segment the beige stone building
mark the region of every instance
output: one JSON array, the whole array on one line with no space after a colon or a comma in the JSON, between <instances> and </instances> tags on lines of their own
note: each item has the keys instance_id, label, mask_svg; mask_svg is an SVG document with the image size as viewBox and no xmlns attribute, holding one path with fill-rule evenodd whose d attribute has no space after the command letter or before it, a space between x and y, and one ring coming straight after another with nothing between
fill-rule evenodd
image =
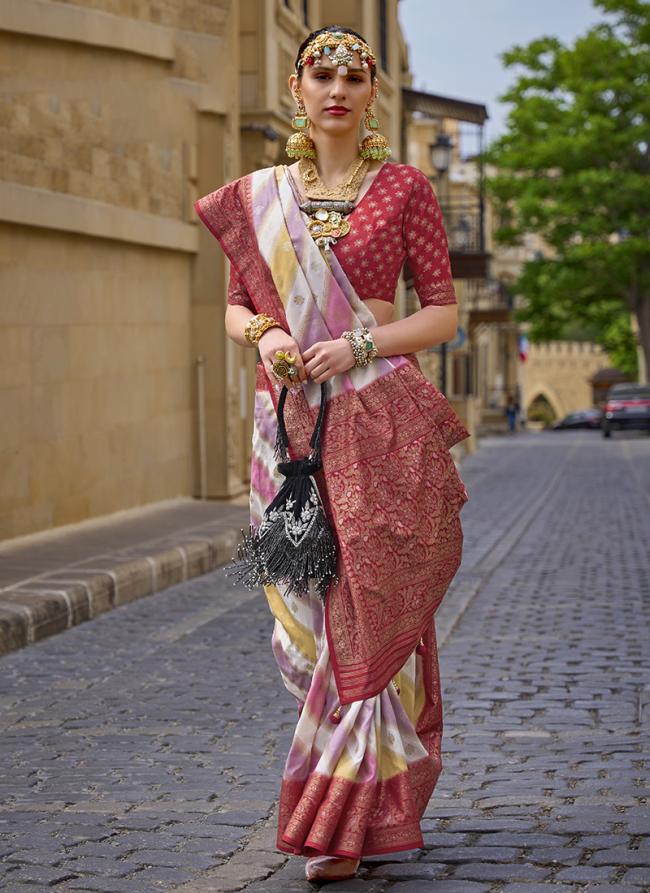
<instances>
[{"instance_id":1,"label":"beige stone building","mask_svg":"<svg viewBox=\"0 0 650 893\"><path fill-rule=\"evenodd\" d=\"M0 5L0 56L2 60L0 214L2 263L0 269L1 413L12 422L0 434L2 508L0 534L9 537L197 491L196 358L203 353L210 402L223 408L226 388L222 325L223 265L214 251L203 248L191 205L196 193L239 173L239 115L236 67L222 60L237 58L239 23L234 4L203 1L137 4L124 0L61 2L11 0ZM229 485L222 421L208 423L209 485L215 492L227 492Z\"/></svg>"},{"instance_id":2,"label":"beige stone building","mask_svg":"<svg viewBox=\"0 0 650 893\"><path fill-rule=\"evenodd\" d=\"M333 21L359 29L377 49L380 62L380 116L399 161L402 123L401 85L408 81L405 49L397 18L397 0L244 0L2 0L0 14L0 372L0 538L8 538L179 496L232 497L247 489L254 357L225 338L223 327L227 270L215 240L195 220L193 199L252 169L282 160L292 108L286 84L298 42L312 29Z\"/></svg>"},{"instance_id":3,"label":"beige stone building","mask_svg":"<svg viewBox=\"0 0 650 893\"><path fill-rule=\"evenodd\" d=\"M548 405L556 419L560 419L570 412L592 408L595 403L592 379L598 373L611 367L611 360L602 348L590 342L550 341L530 346L527 360L522 367L521 376L523 405L530 415L533 404L540 399Z\"/></svg>"}]
</instances>

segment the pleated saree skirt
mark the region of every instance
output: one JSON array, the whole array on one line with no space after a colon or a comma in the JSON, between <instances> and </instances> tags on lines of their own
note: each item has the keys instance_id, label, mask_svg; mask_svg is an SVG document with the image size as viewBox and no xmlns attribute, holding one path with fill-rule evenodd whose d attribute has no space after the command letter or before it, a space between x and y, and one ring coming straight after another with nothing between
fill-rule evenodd
<instances>
[{"instance_id":1,"label":"pleated saree skirt","mask_svg":"<svg viewBox=\"0 0 650 893\"><path fill-rule=\"evenodd\" d=\"M434 622L396 676L379 695L340 706L325 631L325 607L315 593L303 598L285 594L272 584L264 590L275 619L272 646L285 686L298 702L299 718L283 774L280 801L277 846L283 852L308 856L322 854L351 858L415 849L423 846L420 821L441 772L442 707Z\"/></svg>"}]
</instances>

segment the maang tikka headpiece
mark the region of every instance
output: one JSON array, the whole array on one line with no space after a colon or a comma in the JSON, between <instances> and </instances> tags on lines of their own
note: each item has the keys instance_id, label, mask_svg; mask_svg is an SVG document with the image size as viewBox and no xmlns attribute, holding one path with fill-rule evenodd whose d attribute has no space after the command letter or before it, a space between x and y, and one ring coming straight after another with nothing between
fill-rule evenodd
<instances>
[{"instance_id":1,"label":"maang tikka headpiece","mask_svg":"<svg viewBox=\"0 0 650 893\"><path fill-rule=\"evenodd\" d=\"M348 67L352 64L354 53L358 53L361 60L361 67L365 69L376 69L376 59L374 53L365 41L347 32L337 31L335 32L321 32L309 43L299 58L296 68L296 74L303 65L314 65L319 63L323 56L327 57L337 68L339 74L344 75L348 73Z\"/></svg>"}]
</instances>

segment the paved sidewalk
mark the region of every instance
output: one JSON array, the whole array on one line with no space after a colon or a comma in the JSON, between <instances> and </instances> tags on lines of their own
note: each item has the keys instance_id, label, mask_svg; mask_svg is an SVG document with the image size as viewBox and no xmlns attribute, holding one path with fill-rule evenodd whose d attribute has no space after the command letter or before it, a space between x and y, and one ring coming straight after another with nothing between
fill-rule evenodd
<instances>
[{"instance_id":1,"label":"paved sidewalk","mask_svg":"<svg viewBox=\"0 0 650 893\"><path fill-rule=\"evenodd\" d=\"M248 526L247 500L224 502L180 499L18 539L0 543L0 655L64 630L114 608L214 569L229 561L235 550L241 529Z\"/></svg>"},{"instance_id":2,"label":"paved sidewalk","mask_svg":"<svg viewBox=\"0 0 650 893\"><path fill-rule=\"evenodd\" d=\"M535 893L565 891L632 893L650 889L647 726L650 720L650 665L648 650L650 439L631 436L606 441L593 432L560 432L489 440L462 465L471 500L462 511L467 539L463 566L438 613L445 712L444 769L425 821L425 851L365 860L360 879L327 886L330 891L375 893ZM310 889L302 877L303 861L275 853L273 812L284 758L296 718L294 701L282 690L270 650L271 617L260 595L231 587L220 570L121 608L1 659L0 764L9 769L0 782L3 892L80 891L103 893L221 893L245 889L250 893L288 893Z\"/></svg>"}]
</instances>

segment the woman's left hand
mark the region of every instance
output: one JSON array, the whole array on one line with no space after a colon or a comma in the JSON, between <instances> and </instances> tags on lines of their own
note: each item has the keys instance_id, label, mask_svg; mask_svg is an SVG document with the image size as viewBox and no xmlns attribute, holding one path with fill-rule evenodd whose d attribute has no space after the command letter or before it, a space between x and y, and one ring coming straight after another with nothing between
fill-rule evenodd
<instances>
[{"instance_id":1,"label":"woman's left hand","mask_svg":"<svg viewBox=\"0 0 650 893\"><path fill-rule=\"evenodd\" d=\"M308 376L314 381L319 384L328 380L335 375L346 371L354 366L354 357L351 345L344 337L332 340L315 343L302 353L304 368Z\"/></svg>"}]
</instances>

